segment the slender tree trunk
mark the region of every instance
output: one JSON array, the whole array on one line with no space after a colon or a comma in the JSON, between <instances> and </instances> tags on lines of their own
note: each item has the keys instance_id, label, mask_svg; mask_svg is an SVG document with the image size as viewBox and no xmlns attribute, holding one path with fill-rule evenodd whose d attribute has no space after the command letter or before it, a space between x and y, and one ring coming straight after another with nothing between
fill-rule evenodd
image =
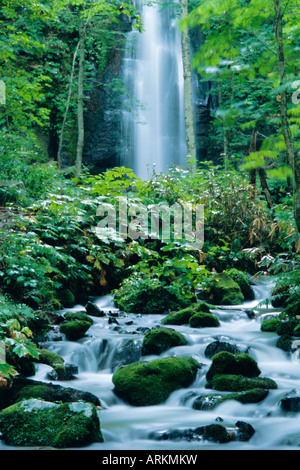
<instances>
[{"instance_id":1,"label":"slender tree trunk","mask_svg":"<svg viewBox=\"0 0 300 470\"><path fill-rule=\"evenodd\" d=\"M230 162L229 160L230 146L230 135L229 131L226 127L225 119L221 118L223 130L223 161L225 170L228 170ZM219 105L221 106L223 105L223 101L222 84L219 78L218 85L218 93Z\"/></svg>"},{"instance_id":2,"label":"slender tree trunk","mask_svg":"<svg viewBox=\"0 0 300 470\"><path fill-rule=\"evenodd\" d=\"M258 171L259 176L263 192L265 196L267 202L268 208L273 210L273 203L270 191L268 185L267 181L266 172L264 168L259 168Z\"/></svg>"},{"instance_id":3,"label":"slender tree trunk","mask_svg":"<svg viewBox=\"0 0 300 470\"><path fill-rule=\"evenodd\" d=\"M185 119L185 123L187 147L188 160L190 160L190 170L195 172L196 166L196 143L194 125L193 107L192 90L192 80L191 65L190 52L189 29L185 28L182 32L181 36L182 54L184 78L184 97ZM181 18L184 19L188 14L188 0L181 0Z\"/></svg>"},{"instance_id":4,"label":"slender tree trunk","mask_svg":"<svg viewBox=\"0 0 300 470\"><path fill-rule=\"evenodd\" d=\"M229 160L230 142L230 137L229 130L224 127L223 134L223 138L224 156L224 167L226 171L227 169L228 171L230 162Z\"/></svg>"},{"instance_id":5,"label":"slender tree trunk","mask_svg":"<svg viewBox=\"0 0 300 470\"><path fill-rule=\"evenodd\" d=\"M257 171L260 181L263 193L264 193L266 200L269 209L273 209L273 203L270 191L268 186L266 172L264 168L258 168L258 170L254 169L250 170L250 183L253 188L253 198L255 197L256 181L256 171ZM257 150L257 129L253 127L251 138L250 146L249 151L250 153L258 151Z\"/></svg>"},{"instance_id":6,"label":"slender tree trunk","mask_svg":"<svg viewBox=\"0 0 300 470\"><path fill-rule=\"evenodd\" d=\"M254 189L251 191L251 195L252 199L254 199L256 192L256 170L255 168L250 170L249 178L249 182L251 186ZM258 129L254 128L252 130L250 146L249 151L249 153L255 152L257 147L256 145L257 139L257 130Z\"/></svg>"},{"instance_id":7,"label":"slender tree trunk","mask_svg":"<svg viewBox=\"0 0 300 470\"><path fill-rule=\"evenodd\" d=\"M68 96L66 106L65 112L61 129L59 139L59 143L57 157L58 169L61 169L61 153L63 142L64 130L68 114L70 103L72 92L74 76L76 59L79 47L80 42L79 41L74 52L73 57L71 73L70 80Z\"/></svg>"},{"instance_id":8,"label":"slender tree trunk","mask_svg":"<svg viewBox=\"0 0 300 470\"><path fill-rule=\"evenodd\" d=\"M287 113L287 93L285 89L281 94L280 105L281 125L286 147L289 165L291 166L294 178L294 215L298 231L300 234L300 162L299 155L296 155L292 137L289 127ZM286 68L283 38L283 13L281 7L281 0L274 0L274 4L276 17L275 30L277 46L278 67L281 85L284 84L286 77Z\"/></svg>"},{"instance_id":9,"label":"slender tree trunk","mask_svg":"<svg viewBox=\"0 0 300 470\"><path fill-rule=\"evenodd\" d=\"M75 177L79 177L82 169L82 158L84 142L84 69L85 47L85 27L83 19L79 16L79 59L78 82L78 107L77 112L78 116L77 120L78 124L78 135L76 156L75 167Z\"/></svg>"}]
</instances>

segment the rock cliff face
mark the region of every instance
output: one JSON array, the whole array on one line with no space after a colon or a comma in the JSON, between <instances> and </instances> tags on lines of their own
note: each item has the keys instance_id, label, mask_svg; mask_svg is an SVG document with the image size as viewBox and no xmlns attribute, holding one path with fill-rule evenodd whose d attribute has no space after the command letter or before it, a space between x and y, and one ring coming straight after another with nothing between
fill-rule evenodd
<instances>
[{"instance_id":1,"label":"rock cliff face","mask_svg":"<svg viewBox=\"0 0 300 470\"><path fill-rule=\"evenodd\" d=\"M83 163L90 168L91 172L96 174L108 168L125 164L121 160L120 138L121 120L121 108L122 104L120 86L114 86L121 83L122 52L114 49L103 76L99 78L95 67L94 79L91 84L91 90L86 104L85 121L85 139L83 157ZM197 160L202 161L207 160L209 145L209 127L211 116L211 109L216 106L208 92L212 85L208 82L203 83L198 73L194 69L193 76L194 108L196 131ZM192 56L204 41L204 36L200 29L195 29L191 34L191 50ZM131 31L131 26L129 22L123 21L122 28L123 32Z\"/></svg>"},{"instance_id":2,"label":"rock cliff face","mask_svg":"<svg viewBox=\"0 0 300 470\"><path fill-rule=\"evenodd\" d=\"M94 87L90 93L86 106L85 121L85 140L83 156L84 165L87 165L93 173L98 173L103 170L110 168L119 164L118 158L118 150L120 111L120 105L119 100L112 86L113 80L119 76L121 61L121 55L119 51L114 51L106 70L101 80L101 85Z\"/></svg>"},{"instance_id":3,"label":"rock cliff face","mask_svg":"<svg viewBox=\"0 0 300 470\"><path fill-rule=\"evenodd\" d=\"M211 112L217 105L215 98L209 94L213 84L209 82L202 82L201 77L194 68L192 72L193 86L194 116L195 121L196 155L197 161L206 161L209 157L209 148L210 144L209 133L209 126L212 118L211 116ZM205 38L201 28L196 28L191 30L190 37L190 45L192 58L198 50L200 46L204 44Z\"/></svg>"},{"instance_id":4,"label":"rock cliff face","mask_svg":"<svg viewBox=\"0 0 300 470\"><path fill-rule=\"evenodd\" d=\"M94 76L90 84L91 91L86 101L85 124L85 138L83 154L83 163L90 168L91 172L96 174L106 169L121 164L119 154L121 103L120 85L118 85L121 75L122 53L120 48L112 50L107 66L101 77L99 76L96 65L94 71ZM131 22L125 15L117 27L121 34L131 30Z\"/></svg>"}]
</instances>

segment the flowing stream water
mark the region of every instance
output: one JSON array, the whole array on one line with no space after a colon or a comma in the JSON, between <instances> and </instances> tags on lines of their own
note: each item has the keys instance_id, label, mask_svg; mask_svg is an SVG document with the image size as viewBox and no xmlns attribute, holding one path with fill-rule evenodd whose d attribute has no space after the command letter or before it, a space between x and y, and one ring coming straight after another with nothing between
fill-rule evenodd
<instances>
[{"instance_id":1,"label":"flowing stream water","mask_svg":"<svg viewBox=\"0 0 300 470\"><path fill-rule=\"evenodd\" d=\"M186 145L184 121L183 71L181 51L181 44L179 28L170 8L161 10L158 5L143 5L143 0L136 0L135 5L142 17L144 30L142 34L135 30L128 34L125 56L123 62L123 80L127 92L124 96L121 138L121 160L125 166L132 168L139 178L146 179L151 177L154 166L157 173L164 172L173 165L183 165L186 157Z\"/></svg>"},{"instance_id":2,"label":"flowing stream water","mask_svg":"<svg viewBox=\"0 0 300 470\"><path fill-rule=\"evenodd\" d=\"M269 449L300 449L300 414L283 411L280 406L280 400L293 390L300 392L300 362L291 355L276 347L278 336L274 333L267 333L260 330L261 321L267 315L278 312L271 308L255 308L255 317L249 317L247 310L256 306L269 295L273 282L265 281L255 286L255 300L235 307L216 307L212 312L220 319L220 326L213 328L192 328L188 326L172 326L187 337L188 344L165 351L158 357L177 356L192 356L204 365L192 386L172 393L168 400L159 406L139 407L129 406L113 393L112 374L127 358L122 346L130 340L134 342L133 355L139 351L146 329L159 326L164 315L151 314L143 315L122 313L113 307L113 298L109 295L95 299L95 303L108 314L104 318L92 317L94 322L84 338L75 342L63 340L48 342L45 346L49 349L58 353L68 362L78 365L77 380L57 382L61 385L91 392L100 398L102 405L99 414L104 442L90 445L85 449L92 450L204 450L225 449L246 450ZM249 352L256 360L263 376L274 379L278 385L278 389L269 391L268 396L259 404L242 404L233 400L227 401L212 410L194 410L190 398L194 392L198 395L214 392L205 388L205 375L211 363L204 353L206 346L217 339L250 348ZM253 437L247 442L234 441L224 444L202 441L187 442L183 440L174 442L154 440L151 434L176 429L193 428L214 423L221 418L225 427L233 427L237 421L243 421L252 425L255 430ZM45 365L40 365L33 379L47 381L46 375L50 368ZM143 356L141 360L151 360L159 356ZM73 310L82 310L83 306L76 306ZM137 358L131 357L132 362Z\"/></svg>"}]
</instances>

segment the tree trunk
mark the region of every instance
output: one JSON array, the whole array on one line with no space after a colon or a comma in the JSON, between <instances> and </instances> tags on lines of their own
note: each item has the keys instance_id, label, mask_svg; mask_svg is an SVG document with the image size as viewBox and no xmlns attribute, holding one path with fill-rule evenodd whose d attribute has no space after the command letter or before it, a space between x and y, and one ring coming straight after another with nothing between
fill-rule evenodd
<instances>
[{"instance_id":1,"label":"tree trunk","mask_svg":"<svg viewBox=\"0 0 300 470\"><path fill-rule=\"evenodd\" d=\"M67 118L72 93L73 83L75 68L76 59L79 47L80 42L79 41L74 52L73 58L72 65L70 80L68 96L66 106L65 112L61 129L59 139L59 143L57 155L57 159L58 169L61 169L61 153L63 142L63 140L64 130Z\"/></svg>"},{"instance_id":2,"label":"tree trunk","mask_svg":"<svg viewBox=\"0 0 300 470\"><path fill-rule=\"evenodd\" d=\"M250 170L249 179L249 183L253 189L253 191L251 191L251 198L255 199L254 198L256 193L256 170L255 168ZM249 151L249 153L256 152L256 148L257 148L256 144L257 140L257 130L258 129L254 128L252 130L250 146Z\"/></svg>"},{"instance_id":3,"label":"tree trunk","mask_svg":"<svg viewBox=\"0 0 300 470\"><path fill-rule=\"evenodd\" d=\"M223 130L223 161L225 170L228 170L230 163L229 155L230 151L230 135L229 131L226 127L226 123L224 118L223 117L221 118ZM219 104L222 108L223 102L222 84L219 78L218 85L218 94Z\"/></svg>"},{"instance_id":4,"label":"tree trunk","mask_svg":"<svg viewBox=\"0 0 300 470\"><path fill-rule=\"evenodd\" d=\"M292 136L289 127L287 113L287 93L285 89L281 94L280 105L280 111L282 132L284 137L288 159L289 164L292 168L294 179L294 215L298 231L300 234L300 165L299 156L295 154L294 146ZM278 67L280 79L280 84L283 85L286 78L286 69L284 49L283 38L283 14L281 8L281 0L274 0L274 4L276 16L275 30L277 46Z\"/></svg>"},{"instance_id":5,"label":"tree trunk","mask_svg":"<svg viewBox=\"0 0 300 470\"><path fill-rule=\"evenodd\" d=\"M263 192L265 196L267 202L268 208L273 210L273 203L270 191L269 190L269 189L266 176L266 172L264 168L259 168L258 171L259 176Z\"/></svg>"},{"instance_id":6,"label":"tree trunk","mask_svg":"<svg viewBox=\"0 0 300 470\"><path fill-rule=\"evenodd\" d=\"M194 172L196 168L196 143L194 127L193 105L192 92L192 80L191 65L190 52L189 29L185 28L182 32L181 36L182 54L184 78L184 97L185 119L185 123L187 147L187 152L189 169ZM184 19L188 14L188 0L181 0L181 19Z\"/></svg>"},{"instance_id":7,"label":"tree trunk","mask_svg":"<svg viewBox=\"0 0 300 470\"><path fill-rule=\"evenodd\" d=\"M82 159L84 140L84 68L85 46L85 27L83 19L79 16L79 59L78 82L78 107L77 112L78 116L77 120L78 124L78 133L77 148L75 166L75 177L79 178L82 168Z\"/></svg>"}]
</instances>

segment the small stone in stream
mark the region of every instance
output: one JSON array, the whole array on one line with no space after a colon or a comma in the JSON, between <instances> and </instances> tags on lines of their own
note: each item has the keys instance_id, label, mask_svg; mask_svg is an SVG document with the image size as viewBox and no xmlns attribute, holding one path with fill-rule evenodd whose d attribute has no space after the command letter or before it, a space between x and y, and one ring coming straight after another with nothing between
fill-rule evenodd
<instances>
[{"instance_id":1,"label":"small stone in stream","mask_svg":"<svg viewBox=\"0 0 300 470\"><path fill-rule=\"evenodd\" d=\"M284 411L293 412L299 412L300 410L300 397L299 395L295 395L293 396L289 396L282 399L281 399L280 403L281 407Z\"/></svg>"},{"instance_id":2,"label":"small stone in stream","mask_svg":"<svg viewBox=\"0 0 300 470\"><path fill-rule=\"evenodd\" d=\"M108 324L115 324L119 325L119 323L116 318L109 317L108 320Z\"/></svg>"},{"instance_id":3,"label":"small stone in stream","mask_svg":"<svg viewBox=\"0 0 300 470\"><path fill-rule=\"evenodd\" d=\"M47 374L47 378L51 380L57 381L58 380L63 381L67 381L77 379L76 374L78 374L78 368L79 367L74 364L67 364L67 363L63 366L65 366L65 373L62 375L58 375L56 371L54 369L48 372Z\"/></svg>"},{"instance_id":4,"label":"small stone in stream","mask_svg":"<svg viewBox=\"0 0 300 470\"><path fill-rule=\"evenodd\" d=\"M94 303L90 301L89 300L85 307L87 314L96 317L102 317L106 316L106 313L102 310Z\"/></svg>"},{"instance_id":5,"label":"small stone in stream","mask_svg":"<svg viewBox=\"0 0 300 470\"><path fill-rule=\"evenodd\" d=\"M249 441L254 434L255 432L254 428L248 423L241 421L235 422L238 429L235 435L235 440L240 441L246 442Z\"/></svg>"}]
</instances>

